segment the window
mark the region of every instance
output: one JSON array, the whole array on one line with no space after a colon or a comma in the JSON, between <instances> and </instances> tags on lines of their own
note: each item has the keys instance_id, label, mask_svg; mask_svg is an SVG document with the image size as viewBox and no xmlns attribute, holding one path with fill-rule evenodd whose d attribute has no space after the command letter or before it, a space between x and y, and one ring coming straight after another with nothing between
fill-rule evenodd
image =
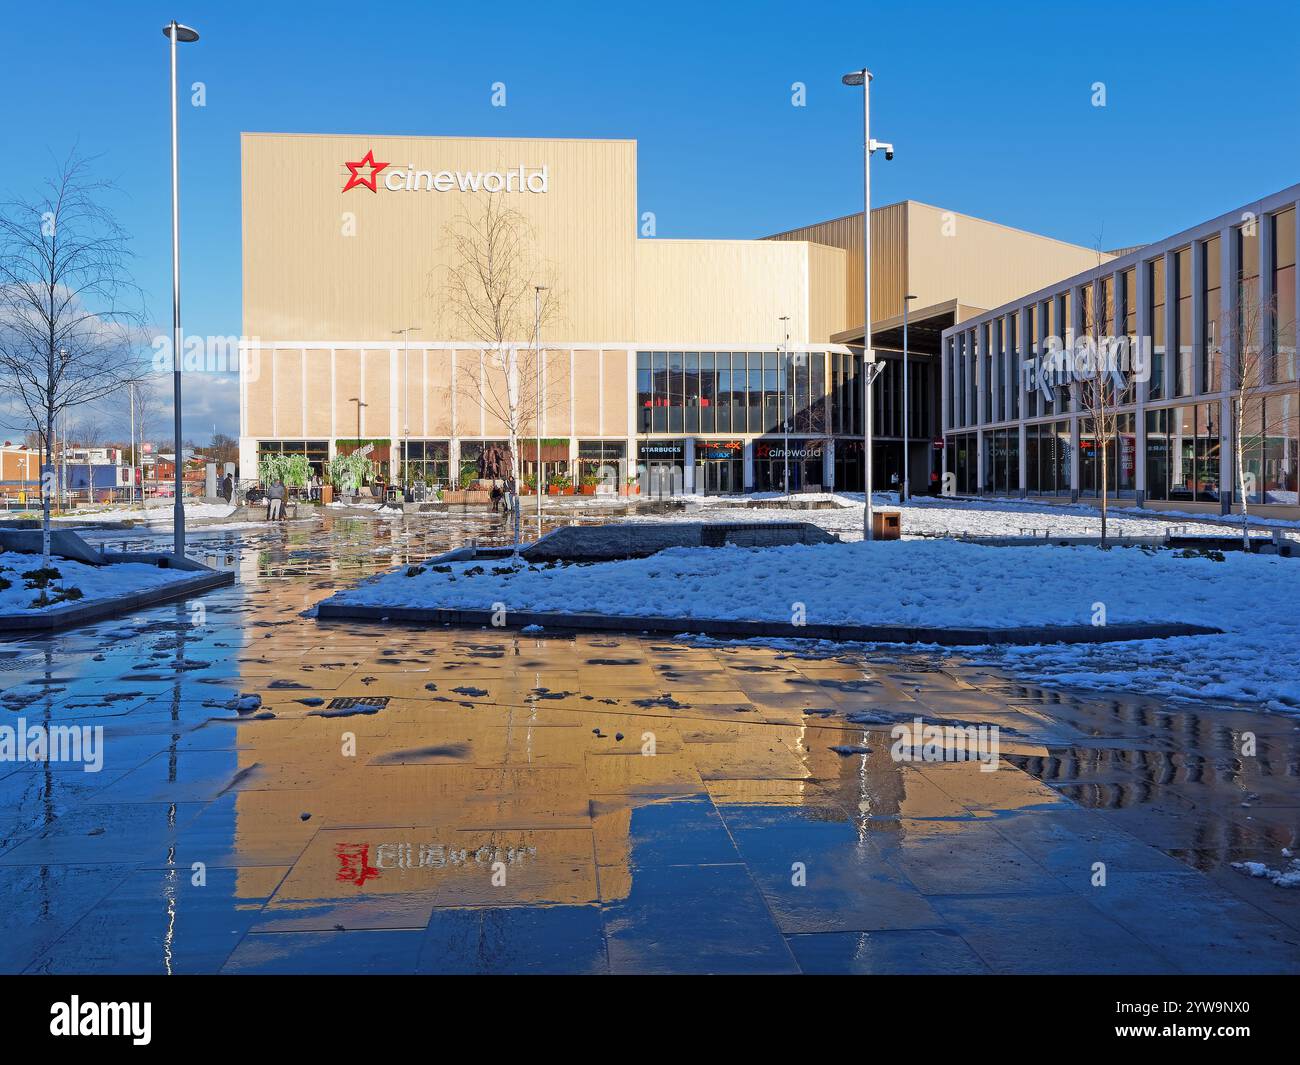
<instances>
[{"instance_id":1,"label":"window","mask_svg":"<svg viewBox=\"0 0 1300 1065\"><path fill-rule=\"evenodd\" d=\"M402 461L403 481L407 483L423 483L430 486L441 486L449 484L449 443L445 441L408 440L403 442L403 457Z\"/></svg>"},{"instance_id":2,"label":"window","mask_svg":"<svg viewBox=\"0 0 1300 1065\"><path fill-rule=\"evenodd\" d=\"M1151 310L1150 323L1152 345L1148 399L1159 399L1164 393L1165 331L1165 306L1166 280L1165 262L1163 257L1150 262L1148 301Z\"/></svg>"},{"instance_id":3,"label":"window","mask_svg":"<svg viewBox=\"0 0 1300 1065\"><path fill-rule=\"evenodd\" d=\"M649 352L639 352L637 356L637 428L640 433L647 433L651 431L651 418L653 403L651 356Z\"/></svg>"},{"instance_id":4,"label":"window","mask_svg":"<svg viewBox=\"0 0 1300 1065\"><path fill-rule=\"evenodd\" d=\"M262 456L266 454L301 454L306 456L314 473L324 478L325 466L328 461L329 445L327 440L266 440L258 443L258 455L259 465Z\"/></svg>"},{"instance_id":5,"label":"window","mask_svg":"<svg viewBox=\"0 0 1300 1065\"><path fill-rule=\"evenodd\" d=\"M625 471L626 445L625 441L579 440L578 445L577 470L579 484L595 482L600 485L613 485L616 492L625 477L633 475Z\"/></svg>"},{"instance_id":6,"label":"window","mask_svg":"<svg viewBox=\"0 0 1300 1065\"><path fill-rule=\"evenodd\" d=\"M1134 403L1136 396L1134 355L1138 342L1137 333L1136 272L1133 267L1121 273L1119 294L1121 305L1117 313L1122 314L1122 330L1125 340L1124 349L1127 353L1127 363L1122 366L1126 383L1119 401L1124 404Z\"/></svg>"},{"instance_id":7,"label":"window","mask_svg":"<svg viewBox=\"0 0 1300 1065\"><path fill-rule=\"evenodd\" d=\"M1174 252L1175 314L1174 318L1175 332L1173 343L1176 359L1174 365L1174 388L1176 396L1188 396L1194 391L1193 365L1192 268L1192 256L1190 247Z\"/></svg>"},{"instance_id":8,"label":"window","mask_svg":"<svg viewBox=\"0 0 1300 1065\"><path fill-rule=\"evenodd\" d=\"M1218 403L1201 403L1146 412L1148 437L1146 443L1147 497L1158 500L1212 502L1219 500L1219 448Z\"/></svg>"},{"instance_id":9,"label":"window","mask_svg":"<svg viewBox=\"0 0 1300 1065\"><path fill-rule=\"evenodd\" d=\"M1239 253L1237 285L1238 298L1234 340L1241 360L1240 364L1246 373L1250 386L1257 383L1259 348L1264 339L1261 335L1262 313L1259 271L1260 250L1257 225L1239 227L1235 232Z\"/></svg>"},{"instance_id":10,"label":"window","mask_svg":"<svg viewBox=\"0 0 1300 1065\"><path fill-rule=\"evenodd\" d=\"M1201 389L1208 392L1214 392L1220 390L1221 344L1221 275L1222 271L1220 239L1216 236L1205 241L1202 246L1204 260L1201 341L1198 351L1199 364L1198 373Z\"/></svg>"},{"instance_id":11,"label":"window","mask_svg":"<svg viewBox=\"0 0 1300 1065\"><path fill-rule=\"evenodd\" d=\"M1296 381L1300 372L1296 352L1297 333L1296 312L1296 208L1290 208L1274 216L1272 229L1273 249L1273 306L1272 337L1275 356L1275 372L1273 380L1279 382Z\"/></svg>"}]
</instances>

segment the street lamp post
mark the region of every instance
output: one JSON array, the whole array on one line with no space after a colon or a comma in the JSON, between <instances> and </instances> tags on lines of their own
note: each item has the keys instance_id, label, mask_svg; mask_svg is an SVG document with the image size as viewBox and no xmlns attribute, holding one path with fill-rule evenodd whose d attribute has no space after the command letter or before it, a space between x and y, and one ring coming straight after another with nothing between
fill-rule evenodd
<instances>
[{"instance_id":1,"label":"street lamp post","mask_svg":"<svg viewBox=\"0 0 1300 1065\"><path fill-rule=\"evenodd\" d=\"M908 361L909 357L908 340L908 314L910 302L918 298L912 294L906 294L904 298L903 316L903 468L900 502L910 499L909 410L910 406L909 377Z\"/></svg>"},{"instance_id":2,"label":"street lamp post","mask_svg":"<svg viewBox=\"0 0 1300 1065\"><path fill-rule=\"evenodd\" d=\"M842 84L863 89L864 184L863 243L864 305L864 372L865 376L864 461L864 539L872 541L874 534L872 488L873 462L873 382L884 366L876 363L871 344L871 244L870 157L877 150L885 150L886 160L892 160L894 152L893 144L873 140L870 135L870 83L873 76L868 69L862 68L843 75Z\"/></svg>"},{"instance_id":3,"label":"street lamp post","mask_svg":"<svg viewBox=\"0 0 1300 1065\"><path fill-rule=\"evenodd\" d=\"M402 438L400 450L400 460L398 483L403 486L408 484L406 471L409 430L409 334L411 330L418 330L420 326L408 326L393 331L393 335L402 335L404 339L404 370Z\"/></svg>"},{"instance_id":4,"label":"street lamp post","mask_svg":"<svg viewBox=\"0 0 1300 1065\"><path fill-rule=\"evenodd\" d=\"M174 426L174 553L178 560L184 555L185 538L183 500L181 351L182 347L182 333L180 311L178 132L177 67L177 44L195 42L200 38L196 30L173 21L162 29L170 44L172 194L173 384Z\"/></svg>"},{"instance_id":5,"label":"street lamp post","mask_svg":"<svg viewBox=\"0 0 1300 1065\"><path fill-rule=\"evenodd\" d=\"M789 400L788 379L789 347L789 316L781 316L779 320L783 323L784 331L783 349L781 355L780 381L781 413L783 436L783 491L788 500L790 490L789 467L789 418L788 414Z\"/></svg>"},{"instance_id":6,"label":"street lamp post","mask_svg":"<svg viewBox=\"0 0 1300 1065\"><path fill-rule=\"evenodd\" d=\"M548 286L534 286L535 294L535 352L536 404L535 413L536 459L535 489L537 502L536 512L537 524L537 537L540 541L542 534L542 488L541 430L542 392L542 357L540 342L541 293L547 290Z\"/></svg>"}]
</instances>

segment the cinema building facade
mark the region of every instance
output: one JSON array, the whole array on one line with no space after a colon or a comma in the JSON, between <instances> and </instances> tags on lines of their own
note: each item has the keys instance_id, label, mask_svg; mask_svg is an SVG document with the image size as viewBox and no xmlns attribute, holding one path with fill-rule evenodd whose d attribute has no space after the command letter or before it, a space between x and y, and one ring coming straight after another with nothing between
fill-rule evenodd
<instances>
[{"instance_id":1,"label":"cinema building facade","mask_svg":"<svg viewBox=\"0 0 1300 1065\"><path fill-rule=\"evenodd\" d=\"M1242 432L1247 503L1278 517L1300 517L1297 505L1297 457L1300 452L1299 367L1296 356L1298 184L1149 245L1136 248L1046 287L1038 288L943 330L941 363L944 470L954 493L1044 497L1064 501L1094 500L1101 494L1099 447L1080 384L1067 373L1040 373L1048 350L1069 351L1080 337L1128 338L1129 365L1120 368L1116 429L1107 443L1109 495L1149 508L1225 513L1240 509L1234 434ZM1233 386L1240 357L1249 381L1242 427L1236 426Z\"/></svg>"},{"instance_id":2,"label":"cinema building facade","mask_svg":"<svg viewBox=\"0 0 1300 1065\"><path fill-rule=\"evenodd\" d=\"M618 488L647 471L656 490L723 494L782 489L788 468L791 489L861 490L863 481L862 216L857 214L748 241L655 238L652 204L638 203L635 141L245 134L242 139L244 333L240 439L241 477L252 478L263 453L303 453L318 469L331 457L363 447L392 480L446 485L472 473L486 447L504 446L509 433L489 387L503 360L492 343L464 334L445 298L447 276L460 269L447 232L496 197L524 220L554 302L522 392L521 465L526 482L580 484L618 468ZM909 404L910 472L915 492L939 477L939 341L945 328L1096 262L1095 252L911 201L872 211L874 347L887 368L874 387L877 487L902 474L902 406ZM909 395L905 398L900 364L904 297L909 291ZM530 327L507 344L530 356L534 341Z\"/></svg>"}]
</instances>

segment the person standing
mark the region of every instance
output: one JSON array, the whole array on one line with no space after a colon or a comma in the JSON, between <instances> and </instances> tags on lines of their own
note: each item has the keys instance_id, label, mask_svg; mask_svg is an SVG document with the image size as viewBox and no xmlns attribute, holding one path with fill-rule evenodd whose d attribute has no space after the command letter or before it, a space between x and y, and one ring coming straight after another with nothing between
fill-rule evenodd
<instances>
[{"instance_id":1,"label":"person standing","mask_svg":"<svg viewBox=\"0 0 1300 1065\"><path fill-rule=\"evenodd\" d=\"M278 478L268 490L268 513L267 517L268 521L282 520L284 512L285 486L283 480Z\"/></svg>"}]
</instances>

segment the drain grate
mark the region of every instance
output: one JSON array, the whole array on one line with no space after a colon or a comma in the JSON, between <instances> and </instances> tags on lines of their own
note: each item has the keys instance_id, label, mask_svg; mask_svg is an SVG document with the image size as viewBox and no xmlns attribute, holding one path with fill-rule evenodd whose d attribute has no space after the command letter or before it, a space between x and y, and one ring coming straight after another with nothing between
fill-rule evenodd
<instances>
[{"instance_id":1,"label":"drain grate","mask_svg":"<svg viewBox=\"0 0 1300 1065\"><path fill-rule=\"evenodd\" d=\"M352 709L359 705L374 706L380 708L385 708L389 701L390 697L336 697L329 702L328 709Z\"/></svg>"}]
</instances>

